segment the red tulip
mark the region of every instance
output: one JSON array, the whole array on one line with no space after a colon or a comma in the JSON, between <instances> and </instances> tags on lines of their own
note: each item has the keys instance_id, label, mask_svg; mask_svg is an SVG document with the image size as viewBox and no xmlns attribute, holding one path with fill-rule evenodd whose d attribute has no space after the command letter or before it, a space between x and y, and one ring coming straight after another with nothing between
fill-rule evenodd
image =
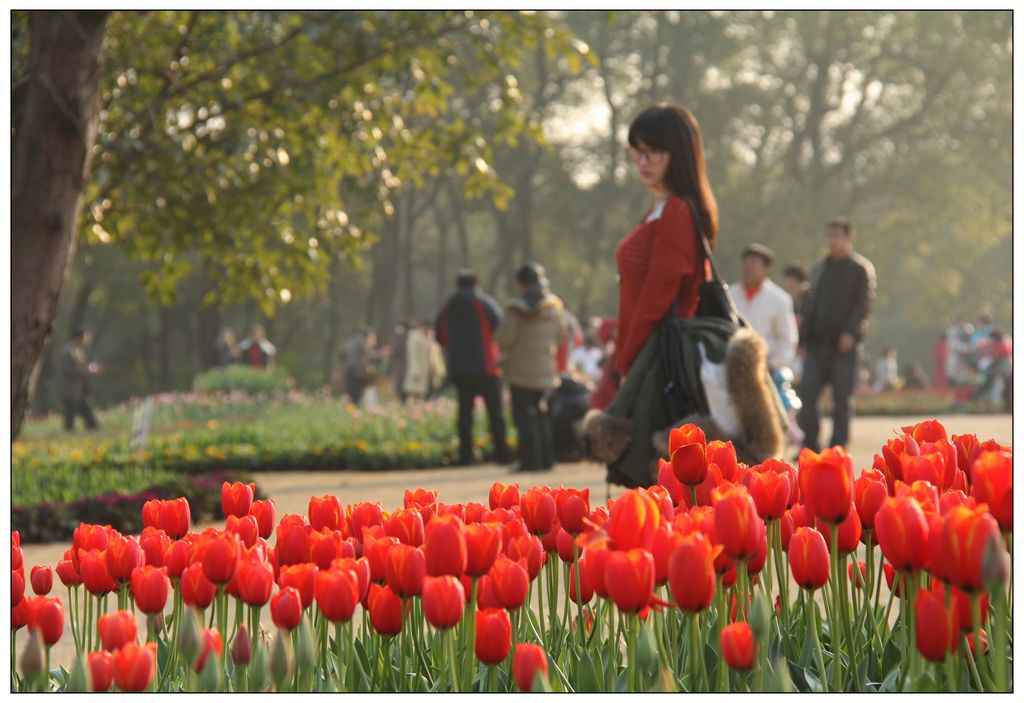
<instances>
[{"instance_id":1,"label":"red tulip","mask_svg":"<svg viewBox=\"0 0 1024 703\"><path fill-rule=\"evenodd\" d=\"M489 505L492 510L499 507L509 509L520 506L520 496L518 484L513 484L505 485L499 482L495 482L492 486L489 493Z\"/></svg>"},{"instance_id":2,"label":"red tulip","mask_svg":"<svg viewBox=\"0 0 1024 703\"><path fill-rule=\"evenodd\" d=\"M248 515L255 493L255 484L251 483L246 484L238 482L232 483L224 482L222 486L222 507L225 517L231 515L242 517Z\"/></svg>"},{"instance_id":3,"label":"red tulip","mask_svg":"<svg viewBox=\"0 0 1024 703\"><path fill-rule=\"evenodd\" d=\"M998 523L984 507L972 508L960 506L951 510L944 518L944 524L942 528L942 544L944 548L947 567L946 572L952 584L970 594L985 590L982 566L987 543L990 539L995 540L997 544L1002 544Z\"/></svg>"},{"instance_id":4,"label":"red tulip","mask_svg":"<svg viewBox=\"0 0 1024 703\"><path fill-rule=\"evenodd\" d=\"M576 543L574 537L559 526L557 530L557 535L555 541L555 551L562 562L568 564L574 562L576 557L574 552Z\"/></svg>"},{"instance_id":5,"label":"red tulip","mask_svg":"<svg viewBox=\"0 0 1024 703\"><path fill-rule=\"evenodd\" d=\"M482 504L474 502L469 502L465 504L465 522L468 524L486 522L485 516L490 510ZM518 508L518 490L516 496L516 505Z\"/></svg>"},{"instance_id":6,"label":"red tulip","mask_svg":"<svg viewBox=\"0 0 1024 703\"><path fill-rule=\"evenodd\" d=\"M530 535L511 540L508 544L506 550L506 555L513 560L525 560L526 567L531 581L537 577L546 557L545 553L539 539L535 535Z\"/></svg>"},{"instance_id":7,"label":"red tulip","mask_svg":"<svg viewBox=\"0 0 1024 703\"><path fill-rule=\"evenodd\" d=\"M973 497L968 497L962 490L956 489L949 489L942 493L939 498L939 513L944 515L955 507L962 505L973 508L978 505L978 501Z\"/></svg>"},{"instance_id":8,"label":"red tulip","mask_svg":"<svg viewBox=\"0 0 1024 703\"><path fill-rule=\"evenodd\" d=\"M606 542L594 542L585 548L581 560L586 566L591 584L596 594L603 598L608 598L608 592L605 586L605 576L608 559L611 553Z\"/></svg>"},{"instance_id":9,"label":"red tulip","mask_svg":"<svg viewBox=\"0 0 1024 703\"><path fill-rule=\"evenodd\" d=\"M723 657L730 668L740 671L746 671L754 669L756 644L753 632L749 624L745 622L735 622L724 627L720 636L720 648Z\"/></svg>"},{"instance_id":10,"label":"red tulip","mask_svg":"<svg viewBox=\"0 0 1024 703\"><path fill-rule=\"evenodd\" d=\"M799 455L799 478L801 494L812 514L817 518L832 524L841 523L851 510L853 477L852 472L852 460L844 448L836 447L823 450L820 455L805 447Z\"/></svg>"},{"instance_id":11,"label":"red tulip","mask_svg":"<svg viewBox=\"0 0 1024 703\"><path fill-rule=\"evenodd\" d=\"M389 587L372 584L369 599L369 613L371 625L378 634L385 636L393 636L399 634L402 628L402 601Z\"/></svg>"},{"instance_id":12,"label":"red tulip","mask_svg":"<svg viewBox=\"0 0 1024 703\"><path fill-rule=\"evenodd\" d=\"M164 556L168 547L170 546L171 540L163 530L152 527L145 527L139 538L139 544L143 551L145 565L160 567L164 566Z\"/></svg>"},{"instance_id":13,"label":"red tulip","mask_svg":"<svg viewBox=\"0 0 1024 703\"><path fill-rule=\"evenodd\" d=\"M854 483L854 505L863 527L866 530L873 530L875 517L883 501L888 495L888 488L883 473L875 469L864 469Z\"/></svg>"},{"instance_id":14,"label":"red tulip","mask_svg":"<svg viewBox=\"0 0 1024 703\"><path fill-rule=\"evenodd\" d=\"M202 564L205 576L214 584L225 584L231 581L236 571L241 549L241 545L236 535L226 531L216 533L208 536L197 545L198 557Z\"/></svg>"},{"instance_id":15,"label":"red tulip","mask_svg":"<svg viewBox=\"0 0 1024 703\"><path fill-rule=\"evenodd\" d=\"M259 530L256 518L251 515L247 515L241 518L232 515L227 517L226 527L226 531L237 536L241 544L246 548L250 548L254 546L259 538Z\"/></svg>"},{"instance_id":16,"label":"red tulip","mask_svg":"<svg viewBox=\"0 0 1024 703\"><path fill-rule=\"evenodd\" d=\"M653 556L645 549L633 549L628 551L616 551L609 555L605 571L605 586L610 598L622 612L638 612L649 604L653 596L655 571Z\"/></svg>"},{"instance_id":17,"label":"red tulip","mask_svg":"<svg viewBox=\"0 0 1024 703\"><path fill-rule=\"evenodd\" d=\"M129 643L120 648L114 655L114 678L119 689L126 692L141 692L147 689L155 674L157 655L156 643L152 642L144 645Z\"/></svg>"},{"instance_id":18,"label":"red tulip","mask_svg":"<svg viewBox=\"0 0 1024 703\"><path fill-rule=\"evenodd\" d=\"M275 502L272 498L265 500L254 500L251 505L249 511L249 515L255 517L257 522L259 536L264 539L268 539L273 534L276 516L275 507Z\"/></svg>"},{"instance_id":19,"label":"red tulip","mask_svg":"<svg viewBox=\"0 0 1024 703\"><path fill-rule=\"evenodd\" d=\"M947 439L947 432L943 425L937 420L933 419L920 422L914 425L901 427L901 430L906 434L911 436L918 442L935 442Z\"/></svg>"},{"instance_id":20,"label":"red tulip","mask_svg":"<svg viewBox=\"0 0 1024 703\"><path fill-rule=\"evenodd\" d=\"M724 480L732 482L736 482L739 476L740 469L734 445L731 441L712 440L707 442L705 451L709 467L713 464L717 466Z\"/></svg>"},{"instance_id":21,"label":"red tulip","mask_svg":"<svg viewBox=\"0 0 1024 703\"><path fill-rule=\"evenodd\" d=\"M432 519L427 527L424 542L424 552L427 574L434 576L450 575L459 577L465 572L468 558L466 541L463 532L464 522L455 515L439 515Z\"/></svg>"},{"instance_id":22,"label":"red tulip","mask_svg":"<svg viewBox=\"0 0 1024 703\"><path fill-rule=\"evenodd\" d=\"M406 490L404 496L404 507L408 509L417 506L423 507L432 505L437 502L437 491L418 488L414 490Z\"/></svg>"},{"instance_id":23,"label":"red tulip","mask_svg":"<svg viewBox=\"0 0 1024 703\"><path fill-rule=\"evenodd\" d=\"M579 535L584 529L584 519L590 511L589 498L589 488L582 491L570 488L558 488L555 493L556 507L559 522L562 528L572 535Z\"/></svg>"},{"instance_id":24,"label":"red tulip","mask_svg":"<svg viewBox=\"0 0 1024 703\"><path fill-rule=\"evenodd\" d=\"M318 569L316 565L307 563L285 567L281 568L278 584L281 588L293 587L300 593L303 610L307 608L313 603L315 592L315 584L317 579Z\"/></svg>"},{"instance_id":25,"label":"red tulip","mask_svg":"<svg viewBox=\"0 0 1024 703\"><path fill-rule=\"evenodd\" d=\"M659 458L658 471L658 485L664 487L668 492L674 505L678 506L684 501L684 494L688 492L687 487L684 486L675 475L672 463L662 458Z\"/></svg>"},{"instance_id":26,"label":"red tulip","mask_svg":"<svg viewBox=\"0 0 1024 703\"><path fill-rule=\"evenodd\" d=\"M758 515L752 498L746 489L730 484L724 484L716 489L713 495L714 523L715 541L723 546L724 555L736 560L745 560L758 555L761 534L758 525L763 523Z\"/></svg>"},{"instance_id":27,"label":"red tulip","mask_svg":"<svg viewBox=\"0 0 1024 703\"><path fill-rule=\"evenodd\" d=\"M185 540L178 540L166 548L164 555L163 563L168 572L168 576L173 579L181 577L183 570L191 563L192 544Z\"/></svg>"},{"instance_id":28,"label":"red tulip","mask_svg":"<svg viewBox=\"0 0 1024 703\"><path fill-rule=\"evenodd\" d=\"M46 647L50 647L60 640L63 633L65 614L62 602L57 598L51 598L44 596L39 596L26 600L28 607L28 624L30 631L37 631Z\"/></svg>"},{"instance_id":29,"label":"red tulip","mask_svg":"<svg viewBox=\"0 0 1024 703\"><path fill-rule=\"evenodd\" d=\"M903 480L908 483L920 480L926 481L941 489L948 485L945 481L947 467L944 455L936 451L924 454L916 455L905 455L900 456Z\"/></svg>"},{"instance_id":30,"label":"red tulip","mask_svg":"<svg viewBox=\"0 0 1024 703\"><path fill-rule=\"evenodd\" d=\"M690 423L681 427L671 430L669 439L670 451L670 460L676 477L684 486L695 486L705 480L708 472L708 460L706 454L706 441L703 430Z\"/></svg>"},{"instance_id":31,"label":"red tulip","mask_svg":"<svg viewBox=\"0 0 1024 703\"><path fill-rule=\"evenodd\" d=\"M21 570L12 570L12 591L11 602L12 608L15 607L22 602L25 596L25 581L23 573Z\"/></svg>"},{"instance_id":32,"label":"red tulip","mask_svg":"<svg viewBox=\"0 0 1024 703\"><path fill-rule=\"evenodd\" d=\"M91 676L91 690L94 692L107 692L113 684L114 676L114 655L107 651L94 651L87 654L87 662Z\"/></svg>"},{"instance_id":33,"label":"red tulip","mask_svg":"<svg viewBox=\"0 0 1024 703\"><path fill-rule=\"evenodd\" d=\"M279 628L287 631L291 631L298 626L301 620L303 607L302 602L302 597L297 589L293 587L284 587L271 599L271 614L274 624Z\"/></svg>"},{"instance_id":34,"label":"red tulip","mask_svg":"<svg viewBox=\"0 0 1024 703\"><path fill-rule=\"evenodd\" d=\"M431 625L440 629L448 629L456 626L462 618L465 608L465 592L462 585L457 578L451 575L444 575L439 577L425 576L422 588L422 603L424 616Z\"/></svg>"},{"instance_id":35,"label":"red tulip","mask_svg":"<svg viewBox=\"0 0 1024 703\"><path fill-rule=\"evenodd\" d=\"M661 522L662 516L657 503L647 495L635 490L630 490L623 493L611 506L609 518L606 527L609 536L617 549L624 550L639 548L650 549L656 532Z\"/></svg>"},{"instance_id":36,"label":"red tulip","mask_svg":"<svg viewBox=\"0 0 1024 703\"><path fill-rule=\"evenodd\" d=\"M298 515L285 515L276 529L276 544L275 548L280 566L308 563L310 559L310 528L303 517Z\"/></svg>"},{"instance_id":37,"label":"red tulip","mask_svg":"<svg viewBox=\"0 0 1024 703\"><path fill-rule=\"evenodd\" d=\"M394 537L386 537L376 538L368 535L363 544L363 554L369 563L371 580L377 583L383 583L386 579L386 563L387 555L392 546L400 542Z\"/></svg>"},{"instance_id":38,"label":"red tulip","mask_svg":"<svg viewBox=\"0 0 1024 703\"><path fill-rule=\"evenodd\" d=\"M193 665L193 669L196 673L201 672L211 654L216 658L221 658L223 654L223 643L221 635L216 629L209 628L202 631L202 648Z\"/></svg>"},{"instance_id":39,"label":"red tulip","mask_svg":"<svg viewBox=\"0 0 1024 703\"><path fill-rule=\"evenodd\" d=\"M497 525L485 523L467 524L463 529L463 533L466 546L467 557L465 573L474 578L484 575L489 571L502 547L502 529Z\"/></svg>"},{"instance_id":40,"label":"red tulip","mask_svg":"<svg viewBox=\"0 0 1024 703\"><path fill-rule=\"evenodd\" d=\"M57 563L56 572L62 583L66 586L71 587L81 584L81 578L73 563L70 559L65 559Z\"/></svg>"},{"instance_id":41,"label":"red tulip","mask_svg":"<svg viewBox=\"0 0 1024 703\"><path fill-rule=\"evenodd\" d=\"M401 543L416 547L422 546L424 539L424 522L420 512L414 509L400 509L389 515L385 521L385 531L387 535L397 538Z\"/></svg>"},{"instance_id":42,"label":"red tulip","mask_svg":"<svg viewBox=\"0 0 1024 703\"><path fill-rule=\"evenodd\" d=\"M956 651L958 634L952 612L946 608L943 594L921 588L918 592L915 601L917 647L922 656L932 662L943 662L947 653Z\"/></svg>"},{"instance_id":43,"label":"red tulip","mask_svg":"<svg viewBox=\"0 0 1024 703\"><path fill-rule=\"evenodd\" d=\"M862 531L860 517L856 510L852 510L845 521L839 524L837 532L838 540L838 552L843 555L849 554L856 550L861 539ZM816 526L825 539L827 545L831 548L831 526L818 519Z\"/></svg>"},{"instance_id":44,"label":"red tulip","mask_svg":"<svg viewBox=\"0 0 1024 703\"><path fill-rule=\"evenodd\" d=\"M165 607L170 589L170 584L165 569L152 566L146 566L134 570L131 576L131 588L137 605L142 612L148 614L154 614L161 613Z\"/></svg>"},{"instance_id":45,"label":"red tulip","mask_svg":"<svg viewBox=\"0 0 1024 703\"><path fill-rule=\"evenodd\" d=\"M903 496L895 498L887 498L877 512L875 519L875 532L883 554L896 570L914 572L922 569L926 565L928 557L928 523L917 501L908 497Z\"/></svg>"},{"instance_id":46,"label":"red tulip","mask_svg":"<svg viewBox=\"0 0 1024 703\"><path fill-rule=\"evenodd\" d=\"M82 581L87 591L94 595L100 595L117 590L117 586L110 574L105 551L85 551L80 549L78 553L79 567Z\"/></svg>"},{"instance_id":47,"label":"red tulip","mask_svg":"<svg viewBox=\"0 0 1024 703\"><path fill-rule=\"evenodd\" d=\"M896 576L897 572L888 562L883 562L883 570L889 590L898 598L902 599L904 592L908 585L906 573L900 572L898 580Z\"/></svg>"},{"instance_id":48,"label":"red tulip","mask_svg":"<svg viewBox=\"0 0 1024 703\"><path fill-rule=\"evenodd\" d=\"M855 587L862 590L867 578L867 569L866 562L860 560L856 562L857 570L853 569L855 565L852 561L848 566L848 578Z\"/></svg>"},{"instance_id":49,"label":"red tulip","mask_svg":"<svg viewBox=\"0 0 1024 703\"><path fill-rule=\"evenodd\" d=\"M977 501L986 503L1003 532L1011 532L1013 524L1012 485L1012 453L1003 451L983 451L973 464L972 475L971 494Z\"/></svg>"},{"instance_id":50,"label":"red tulip","mask_svg":"<svg viewBox=\"0 0 1024 703\"><path fill-rule=\"evenodd\" d=\"M135 537L125 536L118 536L110 540L106 552L107 563L111 577L115 580L123 583L130 580L132 571L136 568L145 566L145 554Z\"/></svg>"},{"instance_id":51,"label":"red tulip","mask_svg":"<svg viewBox=\"0 0 1024 703\"><path fill-rule=\"evenodd\" d=\"M177 539L185 535L189 530L191 519L190 507L186 498L182 497L172 500L151 500L146 502L143 507L142 514L144 527L150 527L161 530L171 539Z\"/></svg>"},{"instance_id":52,"label":"red tulip","mask_svg":"<svg viewBox=\"0 0 1024 703\"><path fill-rule=\"evenodd\" d=\"M589 577L589 572L585 565L582 561L572 564L570 567L569 580L569 597L572 602L579 604L581 600L577 593L577 572L579 575L579 592L582 596L582 604L589 603L593 598L594 590ZM577 571L578 564L584 567Z\"/></svg>"},{"instance_id":53,"label":"red tulip","mask_svg":"<svg viewBox=\"0 0 1024 703\"><path fill-rule=\"evenodd\" d=\"M754 502L758 515L765 520L773 520L781 518L789 502L790 488L788 472L779 473L770 465L763 464L751 471L749 491Z\"/></svg>"},{"instance_id":54,"label":"red tulip","mask_svg":"<svg viewBox=\"0 0 1024 703\"><path fill-rule=\"evenodd\" d=\"M500 554L495 561L488 575L491 584L501 606L509 610L516 610L525 603L528 592L530 579L526 568L521 561L514 561Z\"/></svg>"},{"instance_id":55,"label":"red tulip","mask_svg":"<svg viewBox=\"0 0 1024 703\"><path fill-rule=\"evenodd\" d=\"M319 571L316 576L315 592L317 605L325 618L331 622L347 622L351 620L356 606L359 602L360 590L359 577L354 569L331 569L324 571Z\"/></svg>"},{"instance_id":56,"label":"red tulip","mask_svg":"<svg viewBox=\"0 0 1024 703\"><path fill-rule=\"evenodd\" d=\"M800 587L810 590L814 590L823 586L828 582L830 571L830 558L827 545L821 533L808 527L800 527L795 530L788 549L790 567L794 579Z\"/></svg>"},{"instance_id":57,"label":"red tulip","mask_svg":"<svg viewBox=\"0 0 1024 703\"><path fill-rule=\"evenodd\" d=\"M212 602L217 590L216 585L208 579L204 572L203 564L196 563L187 567L181 574L180 587L182 598L185 603L200 610L205 610Z\"/></svg>"},{"instance_id":58,"label":"red tulip","mask_svg":"<svg viewBox=\"0 0 1024 703\"><path fill-rule=\"evenodd\" d=\"M670 588L674 599L679 608L685 612L694 613L707 609L713 600L716 584L716 576L714 568L714 560L721 547L715 547L700 531L694 531L681 537L669 559L668 567Z\"/></svg>"},{"instance_id":59,"label":"red tulip","mask_svg":"<svg viewBox=\"0 0 1024 703\"><path fill-rule=\"evenodd\" d=\"M514 540L523 537L529 537L531 533L522 519L513 518L501 524L503 545L507 545ZM553 528L556 527L560 528L556 520L553 524Z\"/></svg>"},{"instance_id":60,"label":"red tulip","mask_svg":"<svg viewBox=\"0 0 1024 703\"><path fill-rule=\"evenodd\" d=\"M309 499L308 511L309 523L313 530L320 531L326 529L331 531L340 529L343 518L343 512L339 499L332 495L324 495L319 497L314 496Z\"/></svg>"},{"instance_id":61,"label":"red tulip","mask_svg":"<svg viewBox=\"0 0 1024 703\"><path fill-rule=\"evenodd\" d=\"M521 503L522 518L532 534L538 535L547 534L551 529L556 517L556 506L555 499L550 492L537 488L532 488L522 496Z\"/></svg>"},{"instance_id":62,"label":"red tulip","mask_svg":"<svg viewBox=\"0 0 1024 703\"><path fill-rule=\"evenodd\" d=\"M129 643L135 643L137 639L137 623L133 613L124 610L120 610L113 613L100 616L98 622L98 631L103 648L109 651L114 651Z\"/></svg>"},{"instance_id":63,"label":"red tulip","mask_svg":"<svg viewBox=\"0 0 1024 703\"><path fill-rule=\"evenodd\" d=\"M935 485L927 481L916 481L910 484L899 481L895 485L894 497L898 498L907 497L915 499L926 516L939 510L940 502L938 491Z\"/></svg>"},{"instance_id":64,"label":"red tulip","mask_svg":"<svg viewBox=\"0 0 1024 703\"><path fill-rule=\"evenodd\" d=\"M383 520L381 506L375 503L368 503L364 502L353 506L346 506L346 515L349 525L349 533L362 541L364 528L372 528L375 526L383 526Z\"/></svg>"},{"instance_id":65,"label":"red tulip","mask_svg":"<svg viewBox=\"0 0 1024 703\"><path fill-rule=\"evenodd\" d=\"M274 583L273 569L262 559L257 551L249 550L241 557L235 577L239 596L245 604L255 607L262 607L270 600Z\"/></svg>"},{"instance_id":66,"label":"red tulip","mask_svg":"<svg viewBox=\"0 0 1024 703\"><path fill-rule=\"evenodd\" d=\"M386 557L386 576L387 584L395 594L404 597L421 595L423 579L426 573L426 566L424 552L420 549L401 544L397 544L392 546Z\"/></svg>"},{"instance_id":67,"label":"red tulip","mask_svg":"<svg viewBox=\"0 0 1024 703\"><path fill-rule=\"evenodd\" d=\"M512 629L508 611L503 609L488 609L477 611L475 615L475 653L477 658L485 664L490 665L500 664L508 655L511 648Z\"/></svg>"},{"instance_id":68,"label":"red tulip","mask_svg":"<svg viewBox=\"0 0 1024 703\"><path fill-rule=\"evenodd\" d=\"M533 685L538 674L546 678L548 674L548 664L546 655L541 645L518 643L516 647L513 659L513 675L520 690L524 692L531 692Z\"/></svg>"},{"instance_id":69,"label":"red tulip","mask_svg":"<svg viewBox=\"0 0 1024 703\"><path fill-rule=\"evenodd\" d=\"M106 530L103 526L80 523L73 533L72 560L81 574L81 568L79 562L80 550L91 551L104 551L107 547L109 538ZM18 567L12 563L13 569Z\"/></svg>"},{"instance_id":70,"label":"red tulip","mask_svg":"<svg viewBox=\"0 0 1024 703\"><path fill-rule=\"evenodd\" d=\"M23 598L17 606L12 607L11 614L11 626L12 632L16 631L27 625L29 621L29 604L28 599Z\"/></svg>"}]
</instances>

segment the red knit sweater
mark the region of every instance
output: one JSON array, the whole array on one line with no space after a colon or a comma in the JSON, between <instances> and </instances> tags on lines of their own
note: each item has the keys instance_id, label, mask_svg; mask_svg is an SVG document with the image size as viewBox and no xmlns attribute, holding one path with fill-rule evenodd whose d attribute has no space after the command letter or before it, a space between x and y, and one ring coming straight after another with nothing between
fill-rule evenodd
<instances>
[{"instance_id":1,"label":"red knit sweater","mask_svg":"<svg viewBox=\"0 0 1024 703\"><path fill-rule=\"evenodd\" d=\"M619 273L619 312L615 353L615 368L623 377L648 339L664 318L675 296L677 303L677 316L681 318L693 317L696 311L700 285L707 277L697 275L700 265L699 242L688 207L680 197L669 197L659 219L638 224L617 246L616 257Z\"/></svg>"}]
</instances>

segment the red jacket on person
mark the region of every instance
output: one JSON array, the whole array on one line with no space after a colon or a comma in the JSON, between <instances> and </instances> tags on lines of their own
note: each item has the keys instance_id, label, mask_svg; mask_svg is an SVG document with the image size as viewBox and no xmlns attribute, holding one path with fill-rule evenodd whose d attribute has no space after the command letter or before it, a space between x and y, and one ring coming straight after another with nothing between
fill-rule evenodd
<instances>
[{"instance_id":1,"label":"red jacket on person","mask_svg":"<svg viewBox=\"0 0 1024 703\"><path fill-rule=\"evenodd\" d=\"M680 197L672 196L666 200L660 217L651 221L642 221L617 246L616 257L619 273L619 310L615 351L615 370L624 377L650 336L665 317L675 298L678 318L690 318L696 314L700 285L706 278L706 265L701 267L700 244L688 206Z\"/></svg>"}]
</instances>

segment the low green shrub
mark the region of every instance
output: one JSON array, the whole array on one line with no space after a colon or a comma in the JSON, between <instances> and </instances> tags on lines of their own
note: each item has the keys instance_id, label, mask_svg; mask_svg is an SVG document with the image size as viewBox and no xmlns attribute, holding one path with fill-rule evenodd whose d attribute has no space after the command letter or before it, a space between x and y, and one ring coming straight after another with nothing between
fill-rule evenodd
<instances>
[{"instance_id":1,"label":"low green shrub","mask_svg":"<svg viewBox=\"0 0 1024 703\"><path fill-rule=\"evenodd\" d=\"M235 364L222 368L214 368L200 374L193 381L194 390L208 393L242 391L250 394L284 392L295 384L283 368L257 369L244 365Z\"/></svg>"}]
</instances>

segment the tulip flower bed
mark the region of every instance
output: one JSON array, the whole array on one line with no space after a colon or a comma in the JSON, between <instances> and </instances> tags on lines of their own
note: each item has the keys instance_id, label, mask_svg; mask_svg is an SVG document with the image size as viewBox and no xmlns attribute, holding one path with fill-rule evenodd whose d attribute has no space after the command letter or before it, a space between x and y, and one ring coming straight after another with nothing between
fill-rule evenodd
<instances>
[{"instance_id":1,"label":"tulip flower bed","mask_svg":"<svg viewBox=\"0 0 1024 703\"><path fill-rule=\"evenodd\" d=\"M224 483L220 493L226 526L193 534L188 500L151 501L142 508L143 531L136 539L100 525L81 524L56 573L68 591L64 598L48 596L54 582L49 566L35 569L25 578L18 533L12 543L12 688L19 690L226 691L1012 691L1012 582L1007 551L1012 539L1012 449L948 432L934 420L903 429L855 479L851 458L842 448L801 452L797 467L775 460L751 468L739 463L730 444L706 441L699 429L689 425L673 430L657 486L627 491L606 506L591 506L587 490L494 484L485 503L444 504L433 490L406 490L404 504L389 513L376 503L344 504L335 496L311 497L308 514L276 517L273 501L254 501L252 484ZM50 649L63 635L66 608L77 655L69 670L50 667Z\"/></svg>"}]
</instances>

